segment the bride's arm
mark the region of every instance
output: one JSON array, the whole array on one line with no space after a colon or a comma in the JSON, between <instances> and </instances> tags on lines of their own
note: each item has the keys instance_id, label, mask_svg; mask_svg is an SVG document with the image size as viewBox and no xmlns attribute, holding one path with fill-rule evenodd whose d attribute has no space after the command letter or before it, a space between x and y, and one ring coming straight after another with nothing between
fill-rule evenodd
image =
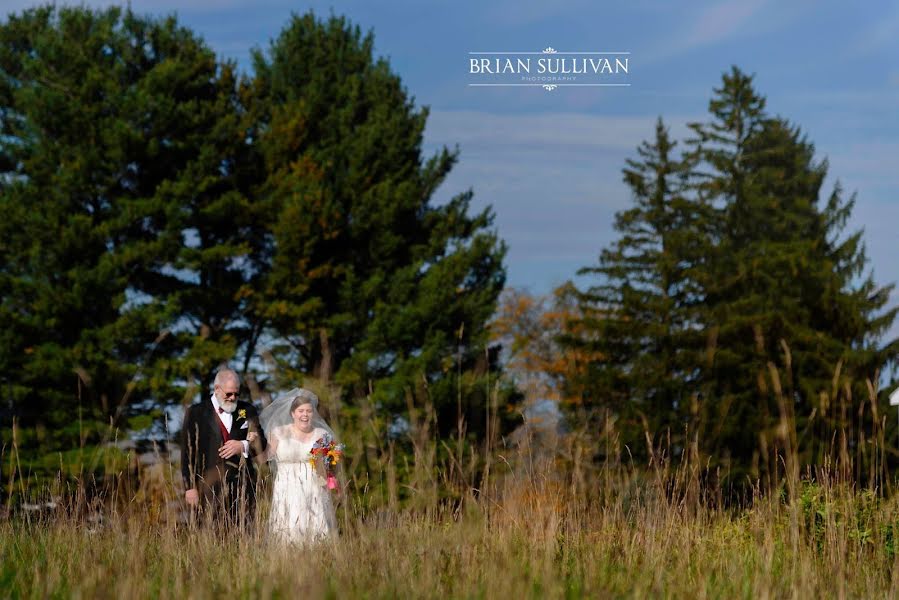
<instances>
[{"instance_id":1,"label":"bride's arm","mask_svg":"<svg viewBox=\"0 0 899 600\"><path fill-rule=\"evenodd\" d=\"M279 428L275 428L271 433L271 435L267 440L267 445L266 449L257 455L261 463L262 462L266 462L272 460L276 457L278 447L280 439L280 435Z\"/></svg>"}]
</instances>

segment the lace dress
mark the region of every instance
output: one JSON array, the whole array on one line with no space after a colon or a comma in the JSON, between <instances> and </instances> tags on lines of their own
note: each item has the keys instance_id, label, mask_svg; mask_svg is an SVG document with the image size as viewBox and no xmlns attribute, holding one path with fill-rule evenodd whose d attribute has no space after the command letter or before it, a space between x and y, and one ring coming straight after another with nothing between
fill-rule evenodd
<instances>
[{"instance_id":1,"label":"lace dress","mask_svg":"<svg viewBox=\"0 0 899 600\"><path fill-rule=\"evenodd\" d=\"M313 469L309 461L311 447L318 436L312 436L312 441L303 442L287 435L277 435L278 443L276 454L277 468L274 482L269 527L272 536L281 541L303 544L331 536L336 533L336 518L330 493L326 486L326 480Z\"/></svg>"}]
</instances>

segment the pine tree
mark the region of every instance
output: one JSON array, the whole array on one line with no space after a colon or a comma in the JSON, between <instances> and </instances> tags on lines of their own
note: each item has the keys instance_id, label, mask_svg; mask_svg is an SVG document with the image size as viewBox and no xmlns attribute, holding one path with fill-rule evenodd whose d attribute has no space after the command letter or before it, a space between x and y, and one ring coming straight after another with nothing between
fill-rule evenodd
<instances>
[{"instance_id":1,"label":"pine tree","mask_svg":"<svg viewBox=\"0 0 899 600\"><path fill-rule=\"evenodd\" d=\"M699 194L717 209L715 245L703 277L708 330L714 357L704 375L707 435L702 435L707 453L734 465L734 474L760 474L754 466L760 459L762 471L777 472L778 452L808 450L793 439L784 439L780 419L794 419L802 431L819 411L819 395L830 392L839 364L841 381L862 385L890 355L886 347L878 349L876 341L894 319L895 309L884 311L890 288L878 289L864 271L867 264L859 231L844 238L843 229L854 201L844 201L838 186L824 207L820 205L820 189L827 173L827 163L814 160L814 149L797 128L765 113L765 100L753 89L752 78L733 68L709 104L711 122L691 125L698 136L690 142L701 168L694 176Z\"/></svg>"},{"instance_id":2,"label":"pine tree","mask_svg":"<svg viewBox=\"0 0 899 600\"><path fill-rule=\"evenodd\" d=\"M597 283L578 295L585 320L580 324L593 335L569 335L566 339L569 345L591 347L600 358L586 374L591 384L579 383L598 403L616 413L628 439L640 439L645 429L668 440L674 438L679 448L684 446L678 440L683 433L694 384L700 339L697 329L701 323L698 304L702 297L693 273L703 256L705 207L684 195L690 164L682 157L675 157L676 146L663 122L658 119L653 142L644 142L637 150L639 159L629 159L623 172L624 180L632 191L633 207L616 214L615 228L621 237L601 253L598 266L581 269L580 274L596 275Z\"/></svg>"},{"instance_id":3,"label":"pine tree","mask_svg":"<svg viewBox=\"0 0 899 600\"><path fill-rule=\"evenodd\" d=\"M337 379L351 396L365 394L372 381L377 399L393 410L405 405L406 392L421 385L444 410L458 385L474 385L496 358L486 353L486 326L504 280L503 245L496 237L489 208L470 216L471 191L435 207L430 199L458 157L446 149L425 160L420 150L428 110L417 109L386 61L372 57L372 39L337 17L320 23L311 15L294 18L266 55L257 53L254 79L244 79L173 18L158 20L138 17L129 11L46 7L11 16L0 27L0 200L3 210L0 274L3 388L23 426L43 423L57 430L52 443L62 448L79 446L86 422L119 424L131 404L174 402L205 390L216 367L227 362L249 371L261 342L284 342L291 352L274 352L299 373ZM81 419L73 419L73 399L82 399Z\"/></svg>"},{"instance_id":4,"label":"pine tree","mask_svg":"<svg viewBox=\"0 0 899 600\"><path fill-rule=\"evenodd\" d=\"M825 202L820 196L828 163L815 160L814 149L796 126L766 113L765 99L754 90L751 78L734 67L709 102L710 121L690 124L695 136L687 141L688 151L679 159L672 158L673 144L660 122L653 143L644 143L623 173L634 197L634 207L616 216L619 239L601 254L599 264L581 272L597 276L597 283L581 294L582 331L567 335L568 344L593 348L599 357L585 378L580 372L568 377L591 395L587 403L610 410L632 448L646 431L671 437L673 453L690 446L702 465L721 468L736 481L765 476L777 483L784 456L797 456L805 463L821 462L835 433L846 434L849 447L864 433L852 419L867 381L877 381L877 369L897 357L897 341L880 341L898 312L886 307L892 287L877 287L868 271L860 232L844 232L855 198L845 199L838 184ZM689 433L689 439L678 438L678 429Z\"/></svg>"},{"instance_id":5,"label":"pine tree","mask_svg":"<svg viewBox=\"0 0 899 600\"><path fill-rule=\"evenodd\" d=\"M160 106L161 112L182 125L184 155L177 173L157 189L157 194L175 207L160 228L160 235L179 241L144 267L135 284L139 291L164 303L176 317L170 324L171 333L162 350L168 358L164 377L176 383L186 398L210 390L215 371L225 363L246 372L264 329L264 322L255 314L252 297L271 269L270 229L268 203L257 197L256 188L263 174L261 156L250 140L255 124L244 107L248 90L247 82L236 75L234 63L218 64L210 60L206 69L195 73L185 72L181 87L194 95L193 104Z\"/></svg>"},{"instance_id":6,"label":"pine tree","mask_svg":"<svg viewBox=\"0 0 899 600\"><path fill-rule=\"evenodd\" d=\"M419 389L424 381L436 405L454 413L457 374L485 361L486 323L493 313L504 279L504 247L492 230L493 216L489 208L470 216L471 191L460 194L439 207L430 200L455 163L458 155L445 149L426 160L420 151L428 110L417 109L386 60L373 58L373 39L337 16L320 22L311 14L294 17L267 51L255 54L254 111L259 117L259 142L268 178L259 188L272 210L272 272L257 299L257 308L284 344L275 350L287 364L301 373L339 382L351 397L367 394L371 382L376 400L393 410L405 407L407 390Z\"/></svg>"},{"instance_id":7,"label":"pine tree","mask_svg":"<svg viewBox=\"0 0 899 600\"><path fill-rule=\"evenodd\" d=\"M171 393L172 327L180 323L182 303L174 302L175 291L165 283L169 270L183 268L177 259L183 247L184 207L177 192L205 185L193 165L204 159L209 122L221 117L223 95L214 53L173 18L158 20L137 17L128 10L45 7L10 16L0 27L0 203L3 209L0 284L0 328L4 333L0 359L5 393L9 393L21 425L39 432L52 425L54 433L45 437L45 447L78 448L95 428L120 423L130 404ZM217 179L219 164L205 175Z\"/></svg>"}]
</instances>

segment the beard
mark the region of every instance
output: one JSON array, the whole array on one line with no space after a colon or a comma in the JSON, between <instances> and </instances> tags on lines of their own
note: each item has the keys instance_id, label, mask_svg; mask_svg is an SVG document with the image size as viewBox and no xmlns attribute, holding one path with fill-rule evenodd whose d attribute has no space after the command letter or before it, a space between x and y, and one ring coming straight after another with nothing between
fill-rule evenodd
<instances>
[{"instance_id":1,"label":"beard","mask_svg":"<svg viewBox=\"0 0 899 600\"><path fill-rule=\"evenodd\" d=\"M237 401L225 400L219 400L220 405L226 412L230 413L234 413L237 407Z\"/></svg>"}]
</instances>

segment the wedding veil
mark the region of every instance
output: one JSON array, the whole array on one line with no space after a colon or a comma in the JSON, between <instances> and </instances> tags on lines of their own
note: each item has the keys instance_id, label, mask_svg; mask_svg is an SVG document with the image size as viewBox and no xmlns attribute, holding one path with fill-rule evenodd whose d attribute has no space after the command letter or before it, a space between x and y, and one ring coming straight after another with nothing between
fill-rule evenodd
<instances>
[{"instance_id":1,"label":"wedding veil","mask_svg":"<svg viewBox=\"0 0 899 600\"><path fill-rule=\"evenodd\" d=\"M280 396L261 411L260 416L260 424L267 437L281 437L279 429L292 424L293 420L290 409L293 402L297 397L301 397L312 405L313 409L312 422L313 428L324 430L332 440L337 440L336 435L319 413L318 408L319 400L316 394L304 388L294 388Z\"/></svg>"}]
</instances>

